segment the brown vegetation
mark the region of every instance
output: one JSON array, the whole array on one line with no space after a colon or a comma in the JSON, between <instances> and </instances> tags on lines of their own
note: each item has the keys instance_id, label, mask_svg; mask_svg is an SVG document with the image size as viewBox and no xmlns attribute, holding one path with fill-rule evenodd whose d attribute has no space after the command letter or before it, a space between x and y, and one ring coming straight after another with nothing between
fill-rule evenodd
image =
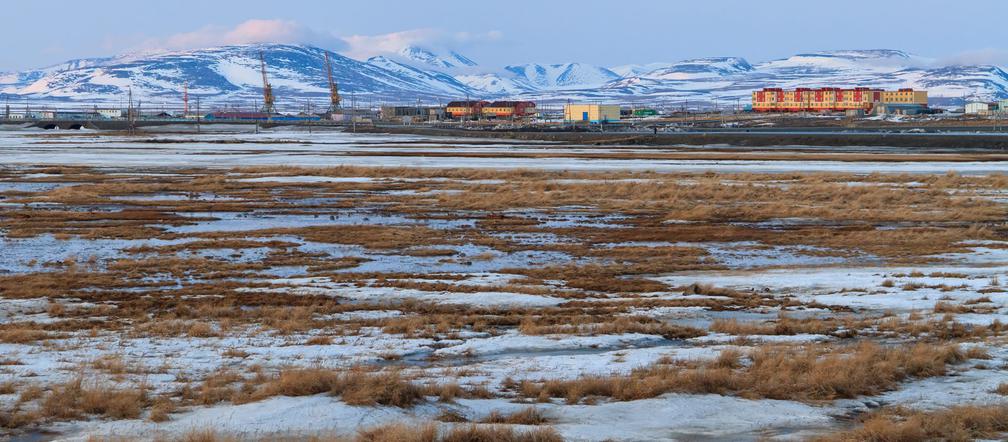
<instances>
[{"instance_id":1,"label":"brown vegetation","mask_svg":"<svg viewBox=\"0 0 1008 442\"><path fill-rule=\"evenodd\" d=\"M249 396L247 400L259 400L263 398L280 395L287 396L303 396L324 393L340 396L343 401L351 405L385 405L401 407L410 407L423 399L424 392L422 388L403 378L399 372L391 371L371 374L360 370L351 370L343 372L315 368L284 370L273 380L269 381L260 387Z\"/></svg>"},{"instance_id":2,"label":"brown vegetation","mask_svg":"<svg viewBox=\"0 0 1008 442\"><path fill-rule=\"evenodd\" d=\"M871 442L914 442L928 440L957 441L969 441L979 439L1002 439L1008 431L1008 408L1001 406L958 406L946 410L930 411L916 411L904 409L894 409L872 414L865 418L858 428L818 438L820 442L860 441Z\"/></svg>"},{"instance_id":3,"label":"brown vegetation","mask_svg":"<svg viewBox=\"0 0 1008 442\"><path fill-rule=\"evenodd\" d=\"M812 346L803 348L769 347L748 354L749 364L737 369L731 367L738 364L722 359L709 364L659 364L635 370L627 376L588 377L571 380L523 381L517 388L520 394L528 398L559 397L573 404L591 396L602 396L625 401L655 397L668 392L699 394L735 394L743 397L814 401L872 395L894 388L897 383L908 378L937 376L945 373L947 365L965 360L963 353L954 346L937 346L922 344L909 347L886 348L867 342L855 346L830 349Z\"/></svg>"}]
</instances>

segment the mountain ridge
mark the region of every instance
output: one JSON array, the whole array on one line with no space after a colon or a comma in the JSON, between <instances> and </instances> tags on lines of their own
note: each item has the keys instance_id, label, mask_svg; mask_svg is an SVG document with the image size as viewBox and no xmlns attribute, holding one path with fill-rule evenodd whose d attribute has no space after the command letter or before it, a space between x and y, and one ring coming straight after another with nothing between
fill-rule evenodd
<instances>
[{"instance_id":1,"label":"mountain ridge","mask_svg":"<svg viewBox=\"0 0 1008 442\"><path fill-rule=\"evenodd\" d=\"M964 97L980 99L1008 98L1008 72L996 65L939 65L933 60L894 49L843 50L808 52L752 64L743 57L724 56L687 59L674 62L607 67L575 62L546 64L536 63L513 64L497 70L484 68L470 58L455 51L440 53L412 46L397 53L377 56L361 62L329 51L342 94L380 102L410 102L467 97L490 99L517 98L560 101L576 99L621 102L708 102L718 100L748 100L751 91L765 87L867 86L888 88L909 87L928 89L936 102L959 101ZM217 102L254 102L261 94L260 52L266 60L269 77L279 98L302 103L306 100L324 100L328 95L326 77L323 69L326 50L310 45L272 44L253 44L70 60L43 68L0 74L0 94L13 98L78 102L119 102L130 89L137 97L151 101L179 101L183 83L188 83L190 95Z\"/></svg>"}]
</instances>

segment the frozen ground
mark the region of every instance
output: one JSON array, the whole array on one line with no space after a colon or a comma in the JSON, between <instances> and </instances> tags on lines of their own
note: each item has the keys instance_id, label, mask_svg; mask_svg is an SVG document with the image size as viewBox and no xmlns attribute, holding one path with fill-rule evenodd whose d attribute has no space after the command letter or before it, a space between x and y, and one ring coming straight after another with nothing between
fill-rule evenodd
<instances>
[{"instance_id":1,"label":"frozen ground","mask_svg":"<svg viewBox=\"0 0 1008 442\"><path fill-rule=\"evenodd\" d=\"M105 167L224 167L278 165L313 167L334 166L366 166L435 168L454 167L496 169L528 169L596 171L605 170L680 172L702 172L706 171L775 173L804 172L940 174L951 171L975 176L1008 171L1008 161L956 161L898 162L852 161L690 160L576 158L577 155L607 153L653 155L684 150L673 148L665 149L601 148L583 146L559 146L546 143L463 139L398 135L394 136L335 132L222 135L218 134L158 135L149 137L172 142L162 143L138 143L126 137L100 137L93 134L49 137L33 132L0 132L0 164L57 164ZM702 149L687 149L691 154L705 154ZM225 138L229 143L214 142ZM436 151L437 156L424 155ZM233 143L236 138L244 142Z\"/></svg>"},{"instance_id":2,"label":"frozen ground","mask_svg":"<svg viewBox=\"0 0 1008 442\"><path fill-rule=\"evenodd\" d=\"M355 434L362 429L400 421L414 426L436 420L442 428L534 407L546 416L546 424L568 440L800 440L852 425L852 419L882 406L934 411L961 404L1003 405L1008 363L1002 324L1008 324L1008 248L1001 163L582 160L569 158L423 157L422 153L448 143L459 153L513 152L572 153L588 148L458 140L328 133L309 139L305 134L250 134L246 144L185 143L143 144L120 138L5 136L0 146L0 269L0 436L27 441L108 439L175 440L194 430L210 429L245 439ZM982 350L929 375L913 376L872 392L822 398L673 385L651 394L637 378L638 395L621 396L601 388L533 395L531 386L630 378L656 366L706 370L726 366L734 374L746 373L760 356L780 349L844 354L865 341L896 350L920 344ZM375 396L371 402L299 384L277 393L284 376L300 372L387 374L426 391L410 405ZM144 388L136 409L107 409L61 397L76 380L113 398L119 389ZM368 169L296 169L295 165L409 165L396 173ZM788 172L787 176L693 174L707 170ZM221 168L257 163L289 167L249 170ZM437 169L449 165L533 171ZM553 170L618 170L598 175ZM47 167L91 163L102 168ZM988 176L946 175L948 169ZM370 155L374 150L418 156ZM77 413L55 413L54 403Z\"/></svg>"}]
</instances>

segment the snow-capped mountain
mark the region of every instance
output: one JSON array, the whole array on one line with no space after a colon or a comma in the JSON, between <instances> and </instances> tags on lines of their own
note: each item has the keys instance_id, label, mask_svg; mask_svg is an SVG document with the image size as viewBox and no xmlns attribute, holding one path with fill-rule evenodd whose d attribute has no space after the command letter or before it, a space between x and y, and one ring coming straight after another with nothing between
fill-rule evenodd
<instances>
[{"instance_id":1,"label":"snow-capped mountain","mask_svg":"<svg viewBox=\"0 0 1008 442\"><path fill-rule=\"evenodd\" d=\"M91 62L61 65L61 68L40 70L0 77L0 93L55 99L114 102L122 99L130 88L138 99L178 101L185 83L189 82L189 94L214 101L251 103L261 96L260 52L265 60L270 81L281 104L302 101L306 98L322 98L328 95L327 81L324 69L324 50L312 46L272 45L243 45L184 51L178 51L142 56L131 55ZM359 61L331 53L335 78L344 94L355 93L382 99L458 96L474 92L448 75L426 71L385 60Z\"/></svg>"},{"instance_id":2,"label":"snow-capped mountain","mask_svg":"<svg viewBox=\"0 0 1008 442\"><path fill-rule=\"evenodd\" d=\"M493 95L512 96L533 93L536 89L530 85L524 82L511 77L495 73L471 75L461 75L455 76L459 81L472 89Z\"/></svg>"},{"instance_id":3,"label":"snow-capped mountain","mask_svg":"<svg viewBox=\"0 0 1008 442\"><path fill-rule=\"evenodd\" d=\"M414 83L423 85L431 90L439 90L443 91L447 94L463 94L473 92L467 86L450 75L436 71L427 71L402 63L395 61L383 56L376 56L367 60L367 64L374 66L383 70L394 74L401 78L410 79Z\"/></svg>"},{"instance_id":4,"label":"snow-capped mountain","mask_svg":"<svg viewBox=\"0 0 1008 442\"><path fill-rule=\"evenodd\" d=\"M599 87L609 82L621 78L618 74L606 68L578 63L573 63L542 65L543 64L531 64L507 66L505 70L512 75L516 82L528 85L533 90L556 90L590 88Z\"/></svg>"},{"instance_id":5,"label":"snow-capped mountain","mask_svg":"<svg viewBox=\"0 0 1008 442\"><path fill-rule=\"evenodd\" d=\"M782 59L769 61L753 65L739 57L728 57L688 60L647 72L628 75L603 87L609 96L646 97L673 100L748 100L752 91L765 87L779 87L784 88L833 86L838 87L877 87L890 89L910 87L927 90L935 104L960 103L964 97L971 99L991 99L1008 97L1008 77L1001 68L994 66L937 66L933 60L895 50L875 49L834 51L799 54Z\"/></svg>"},{"instance_id":6,"label":"snow-capped mountain","mask_svg":"<svg viewBox=\"0 0 1008 442\"><path fill-rule=\"evenodd\" d=\"M609 69L613 72L617 74L621 77L628 77L641 75L674 65L676 63L662 62L654 62L656 63L638 64L632 64L617 66Z\"/></svg>"},{"instance_id":7,"label":"snow-capped mountain","mask_svg":"<svg viewBox=\"0 0 1008 442\"><path fill-rule=\"evenodd\" d=\"M442 54L413 46L397 53L360 61L333 54L334 75L344 96L354 95L363 100L401 102L469 97L485 99L534 98L540 101L578 99L618 102L710 103L715 101L747 104L752 91L765 87L867 86L891 89L905 87L929 90L934 104L956 104L965 99L1008 98L1008 72L997 66L941 66L933 60L894 50L852 50L808 53L753 64L738 56L691 59L677 62L630 65L611 68L579 63L509 65L499 70L481 67L470 59L451 50ZM190 94L210 103L240 103L249 108L261 95L260 52L266 60L268 74L282 109L302 105L307 98L323 102L328 95L323 50L314 46L260 44L77 60L26 72L0 74L0 94L34 99L98 102L120 102L131 88L136 98L148 101L180 102L184 82L188 82Z\"/></svg>"},{"instance_id":8,"label":"snow-capped mountain","mask_svg":"<svg viewBox=\"0 0 1008 442\"><path fill-rule=\"evenodd\" d=\"M414 46L409 46L401 50L398 55L404 58L407 63L410 62L418 63L428 68L432 68L442 70L450 70L460 68L479 66L476 62L454 51L450 51L446 56L440 56L429 50Z\"/></svg>"}]
</instances>

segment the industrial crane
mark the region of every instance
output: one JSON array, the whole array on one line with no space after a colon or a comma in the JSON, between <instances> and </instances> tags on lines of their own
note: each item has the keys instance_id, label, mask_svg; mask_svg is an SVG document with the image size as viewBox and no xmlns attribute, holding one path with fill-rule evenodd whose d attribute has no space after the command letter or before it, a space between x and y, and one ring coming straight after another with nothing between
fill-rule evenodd
<instances>
[{"instance_id":1,"label":"industrial crane","mask_svg":"<svg viewBox=\"0 0 1008 442\"><path fill-rule=\"evenodd\" d=\"M341 98L338 91L338 85L334 79L331 60L328 51L325 51L325 66L328 77L328 83L330 91L330 97L331 103L328 112L330 116L334 114L339 110Z\"/></svg>"},{"instance_id":2,"label":"industrial crane","mask_svg":"<svg viewBox=\"0 0 1008 442\"><path fill-rule=\"evenodd\" d=\"M263 52L260 51L261 70L263 82L263 99L264 97L262 112L268 114L276 114L275 101L275 96L274 98L272 87L268 80Z\"/></svg>"}]
</instances>

